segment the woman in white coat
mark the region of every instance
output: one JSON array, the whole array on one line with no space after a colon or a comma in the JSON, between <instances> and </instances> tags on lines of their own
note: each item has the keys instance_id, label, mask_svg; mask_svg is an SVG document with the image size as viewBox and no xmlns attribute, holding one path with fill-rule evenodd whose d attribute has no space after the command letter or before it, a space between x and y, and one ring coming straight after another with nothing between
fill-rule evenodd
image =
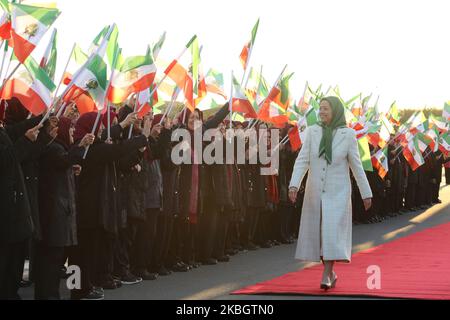
<instances>
[{"instance_id":1,"label":"woman in white coat","mask_svg":"<svg viewBox=\"0 0 450 320\"><path fill-rule=\"evenodd\" d=\"M327 97L320 100L320 116L321 122L306 129L304 142L295 163L289 189L290 201L295 202L300 184L305 175L309 170L302 211L300 229L295 258L299 260L318 262L322 261L324 265L324 270L320 288L327 290L335 286L337 278L337 274L333 271L334 261L350 262L352 246L352 220L350 167L355 178L364 202L365 209L368 210L371 206L372 193L360 159L355 131L346 126L344 107L339 99L335 97Z\"/></svg>"}]
</instances>

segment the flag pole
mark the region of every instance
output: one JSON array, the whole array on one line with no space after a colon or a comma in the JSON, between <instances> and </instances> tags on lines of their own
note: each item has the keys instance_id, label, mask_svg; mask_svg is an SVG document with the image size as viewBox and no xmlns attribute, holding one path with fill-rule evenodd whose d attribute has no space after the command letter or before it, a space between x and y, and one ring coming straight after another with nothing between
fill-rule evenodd
<instances>
[{"instance_id":1,"label":"flag pole","mask_svg":"<svg viewBox=\"0 0 450 320\"><path fill-rule=\"evenodd\" d=\"M256 98L258 94L259 90L260 91L262 83L262 79L263 65L261 65L260 68L260 77L257 89L255 96L255 101L256 103ZM254 121L257 121L257 119L252 119L249 124L249 128L251 128L253 124ZM247 81L248 83L248 78Z\"/></svg>"},{"instance_id":2,"label":"flag pole","mask_svg":"<svg viewBox=\"0 0 450 320\"><path fill-rule=\"evenodd\" d=\"M233 79L234 75L232 70L231 73L231 81L230 96L229 100L230 120L229 128L231 131L232 127L232 121L233 113L232 109L233 89Z\"/></svg>"},{"instance_id":3,"label":"flag pole","mask_svg":"<svg viewBox=\"0 0 450 320\"><path fill-rule=\"evenodd\" d=\"M241 82L241 87L244 82L245 76L247 72L248 67L251 57L254 45L252 45L252 47L250 49L249 55L247 60L246 63L246 68L244 70L243 76Z\"/></svg>"},{"instance_id":4,"label":"flag pole","mask_svg":"<svg viewBox=\"0 0 450 320\"><path fill-rule=\"evenodd\" d=\"M79 75L79 74L93 59L97 52L97 50L93 52L84 63L77 71L72 78L70 82L66 87L61 96L64 96L71 87ZM110 26L108 32L102 41L102 42L99 47L99 48L103 45L103 41L109 40L111 34L114 28L115 24L114 24Z\"/></svg>"},{"instance_id":5,"label":"flag pole","mask_svg":"<svg viewBox=\"0 0 450 320\"><path fill-rule=\"evenodd\" d=\"M110 110L111 106L109 102L107 104L107 139L108 141L111 137L111 130L110 119L111 121L110 116Z\"/></svg>"},{"instance_id":6,"label":"flag pole","mask_svg":"<svg viewBox=\"0 0 450 320\"><path fill-rule=\"evenodd\" d=\"M96 119L95 120L91 133L91 134L95 134L96 129L100 119L101 114L101 110L98 110ZM83 160L86 159L87 154L89 150L90 145L89 145L85 147L85 151L83 155Z\"/></svg>"},{"instance_id":7,"label":"flag pole","mask_svg":"<svg viewBox=\"0 0 450 320\"><path fill-rule=\"evenodd\" d=\"M198 36L194 35L182 51L175 60L168 66L164 72L164 76L161 79L156 85L153 89L150 94L150 97L152 97L154 93L159 87L166 78L167 77L169 72L173 66L172 65L174 61L177 61L181 58L188 49L191 44L197 37ZM142 105L137 112L140 112L143 107Z\"/></svg>"},{"instance_id":8,"label":"flag pole","mask_svg":"<svg viewBox=\"0 0 450 320\"><path fill-rule=\"evenodd\" d=\"M164 121L165 117L169 115L173 107L178 96L180 91L178 87L175 87L175 91L173 92L171 101L168 107L165 111L159 123L160 125Z\"/></svg>"},{"instance_id":9,"label":"flag pole","mask_svg":"<svg viewBox=\"0 0 450 320\"><path fill-rule=\"evenodd\" d=\"M136 112L139 98L140 96L140 92L138 92L135 99L134 111L132 112ZM133 124L131 124L129 129L128 138L129 139L131 139L133 127Z\"/></svg>"},{"instance_id":10,"label":"flag pole","mask_svg":"<svg viewBox=\"0 0 450 320\"><path fill-rule=\"evenodd\" d=\"M8 44L6 41L5 45L4 52L2 59L0 71L0 79L1 79L3 72L5 60L7 54L8 48ZM2 47L4 42L5 41L2 41Z\"/></svg>"},{"instance_id":11,"label":"flag pole","mask_svg":"<svg viewBox=\"0 0 450 320\"><path fill-rule=\"evenodd\" d=\"M114 54L111 69L111 74L106 87L105 95L104 100L104 104L106 101L107 105L107 139L110 139L111 135L110 134L111 125L110 120L110 111L111 105L109 100L108 102L108 94L112 80L113 80L115 73L117 61L122 49L120 47Z\"/></svg>"},{"instance_id":12,"label":"flag pole","mask_svg":"<svg viewBox=\"0 0 450 320\"><path fill-rule=\"evenodd\" d=\"M51 104L46 113L42 119L40 123L41 124L47 120L50 114L53 110L55 106L55 102L57 98L57 94L64 79L64 76L67 70L70 61L74 51L76 44L74 43L72 48L68 59L64 69L58 85L55 91L53 99ZM57 115L61 116L61 112L59 112L63 109L63 105L58 112ZM65 107L65 102L64 105Z\"/></svg>"},{"instance_id":13,"label":"flag pole","mask_svg":"<svg viewBox=\"0 0 450 320\"><path fill-rule=\"evenodd\" d=\"M56 114L56 117L59 118L60 118L63 112L63 111L66 107L67 103L65 101L60 107Z\"/></svg>"},{"instance_id":14,"label":"flag pole","mask_svg":"<svg viewBox=\"0 0 450 320\"><path fill-rule=\"evenodd\" d=\"M16 67L13 70L4 80L0 88L0 92L2 90L6 82L12 77L19 67L20 67L21 63L18 63Z\"/></svg>"}]
</instances>

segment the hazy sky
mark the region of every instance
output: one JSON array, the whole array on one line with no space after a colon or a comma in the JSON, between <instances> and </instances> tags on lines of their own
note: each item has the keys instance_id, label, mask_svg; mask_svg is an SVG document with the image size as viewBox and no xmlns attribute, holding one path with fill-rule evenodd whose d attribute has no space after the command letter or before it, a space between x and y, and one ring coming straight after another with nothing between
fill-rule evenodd
<instances>
[{"instance_id":1,"label":"hazy sky","mask_svg":"<svg viewBox=\"0 0 450 320\"><path fill-rule=\"evenodd\" d=\"M284 65L288 63L288 70L295 72L291 86L295 100L301 96L306 79L315 87L322 83L325 87L338 84L345 99L359 92L380 94L380 107L385 110L394 99L402 107L442 106L450 97L450 36L449 5L447 1L429 0L425 1L381 0L376 1L352 0L316 0L312 1L286 0L159 0L58 0L57 4L62 13L56 24L59 34L59 66L57 74L61 73L73 42L77 41L85 49L103 26L116 22L120 32L119 41L125 55L144 54L147 44L155 42L163 31L167 31L166 42L159 57L168 61L174 58L193 34L197 34L203 48L202 55L203 69L206 73L210 66L224 72L227 89L232 69L240 80L242 72L238 57L243 45L248 39L252 27L259 16L261 21L251 61L252 66L264 65L264 74L269 83L273 83ZM38 51L43 49L51 32L48 32Z\"/></svg>"}]
</instances>

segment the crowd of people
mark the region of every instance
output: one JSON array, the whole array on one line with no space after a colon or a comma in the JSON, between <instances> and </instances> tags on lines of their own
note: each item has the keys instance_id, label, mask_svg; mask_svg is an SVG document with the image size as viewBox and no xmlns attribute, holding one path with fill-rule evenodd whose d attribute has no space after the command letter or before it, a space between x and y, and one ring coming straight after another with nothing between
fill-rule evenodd
<instances>
[{"instance_id":1,"label":"crowd of people","mask_svg":"<svg viewBox=\"0 0 450 320\"><path fill-rule=\"evenodd\" d=\"M261 176L259 164L175 164L171 159L173 130L181 127L193 132L195 124L201 123L202 130L216 128L225 134L229 105L225 105L211 117L204 119L201 111L190 112L187 108L174 119L150 114L140 119L132 107L133 101L118 110L105 113L98 119L97 111L79 115L75 106L69 106L61 117L51 116L41 124L42 116L32 117L19 101L14 98L5 102L4 120L0 127L0 299L20 299L18 292L24 272L24 261L29 260L29 281L34 282L34 299L61 299L60 282L66 265L80 266L82 287L71 289L71 299L104 299L105 291L156 279L174 272L185 272L201 266L227 262L238 252L293 243L298 235L306 176L295 204L288 199L288 187L297 154L288 143L281 145L278 174ZM438 202L442 168L449 161L439 152L430 152L425 164L415 171L411 169L396 145L392 143L389 154L389 172L383 180L376 171L367 173L374 197L372 209L366 213L356 185L353 191L353 223L373 223L401 213L426 208ZM249 123L231 122L234 128L247 128ZM267 124L259 123L253 126L258 130L267 128ZM280 140L289 133L286 126L281 131ZM447 167L447 183L450 183L450 173ZM97 119L100 123L92 134Z\"/></svg>"}]
</instances>

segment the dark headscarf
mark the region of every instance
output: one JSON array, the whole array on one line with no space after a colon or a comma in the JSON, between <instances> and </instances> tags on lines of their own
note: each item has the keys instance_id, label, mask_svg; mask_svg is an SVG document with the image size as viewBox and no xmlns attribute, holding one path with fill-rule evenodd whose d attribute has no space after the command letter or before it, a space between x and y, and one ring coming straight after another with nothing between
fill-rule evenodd
<instances>
[{"instance_id":1,"label":"dark headscarf","mask_svg":"<svg viewBox=\"0 0 450 320\"><path fill-rule=\"evenodd\" d=\"M133 108L127 105L125 105L119 110L118 115L118 121L120 122L124 121L129 114L133 112Z\"/></svg>"},{"instance_id":2,"label":"dark headscarf","mask_svg":"<svg viewBox=\"0 0 450 320\"><path fill-rule=\"evenodd\" d=\"M102 117L102 123L106 129L107 125L108 127L108 114L109 113L105 112ZM117 115L114 111L110 111L110 126L112 126L114 120L117 116Z\"/></svg>"},{"instance_id":3,"label":"dark headscarf","mask_svg":"<svg viewBox=\"0 0 450 320\"><path fill-rule=\"evenodd\" d=\"M9 100L6 101L5 119L5 123L8 125L12 125L23 121L26 120L30 112L29 112L17 98L14 97Z\"/></svg>"},{"instance_id":4,"label":"dark headscarf","mask_svg":"<svg viewBox=\"0 0 450 320\"><path fill-rule=\"evenodd\" d=\"M91 133L97 117L97 112L90 112L83 114L78 120L75 125L74 140L76 143L80 141L87 134ZM100 124L98 124L96 129L94 133L95 136L97 136L100 126Z\"/></svg>"},{"instance_id":5,"label":"dark headscarf","mask_svg":"<svg viewBox=\"0 0 450 320\"><path fill-rule=\"evenodd\" d=\"M332 113L332 117L331 124L327 125L321 122L320 125L322 128L322 137L319 148L319 157L324 156L328 164L331 164L332 160L332 151L333 131L338 128L346 127L345 112L344 107L342 103L339 98L332 96L321 99L327 101L331 105Z\"/></svg>"},{"instance_id":6,"label":"dark headscarf","mask_svg":"<svg viewBox=\"0 0 450 320\"><path fill-rule=\"evenodd\" d=\"M71 145L70 140L70 133L69 133L71 126L72 128L72 123L71 119L62 116L62 117L59 118L58 127L58 133L56 139L56 140L62 144L68 149Z\"/></svg>"}]
</instances>

